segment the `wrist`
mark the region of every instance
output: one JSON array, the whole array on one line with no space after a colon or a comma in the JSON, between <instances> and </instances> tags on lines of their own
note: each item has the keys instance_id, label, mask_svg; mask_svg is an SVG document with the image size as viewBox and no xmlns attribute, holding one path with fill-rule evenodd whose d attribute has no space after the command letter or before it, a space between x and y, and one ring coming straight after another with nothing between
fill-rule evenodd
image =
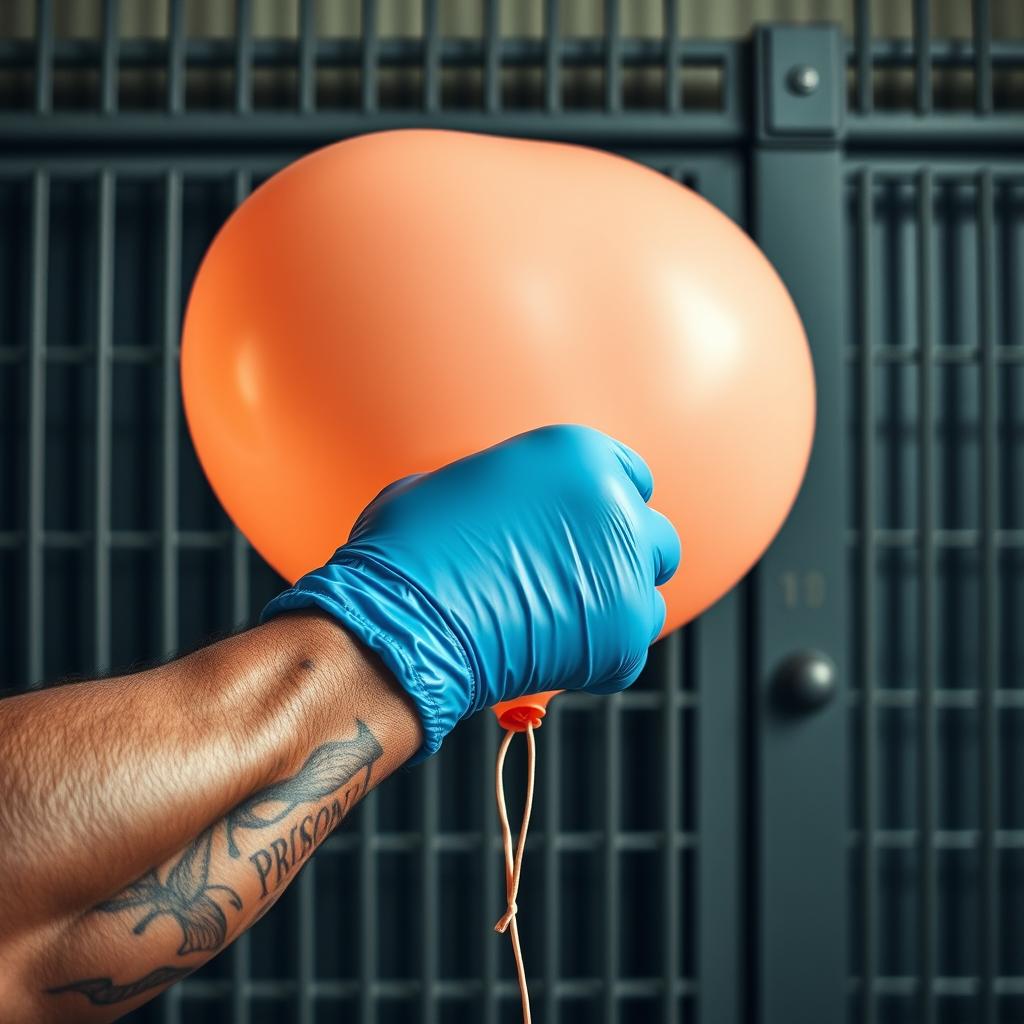
<instances>
[{"instance_id":1,"label":"wrist","mask_svg":"<svg viewBox=\"0 0 1024 1024\"><path fill-rule=\"evenodd\" d=\"M404 576L376 559L356 555L339 557L321 569L300 579L296 585L272 600L262 614L263 621L271 621L283 612L315 609L333 618L381 661L415 704L423 732L423 743L412 760L417 763L437 751L444 737L470 709L476 688L475 676L462 644L458 641L429 597Z\"/></svg>"}]
</instances>

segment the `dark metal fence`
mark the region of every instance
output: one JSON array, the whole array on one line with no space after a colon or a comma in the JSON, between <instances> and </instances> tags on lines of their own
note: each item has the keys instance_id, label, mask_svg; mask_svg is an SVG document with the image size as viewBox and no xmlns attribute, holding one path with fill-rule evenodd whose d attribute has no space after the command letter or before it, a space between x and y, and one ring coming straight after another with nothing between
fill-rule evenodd
<instances>
[{"instance_id":1,"label":"dark metal fence","mask_svg":"<svg viewBox=\"0 0 1024 1024\"><path fill-rule=\"evenodd\" d=\"M415 39L380 34L375 3L362 2L358 38L319 38L315 3L301 0L291 38L256 37L251 3L238 0L233 40L187 36L184 4L171 0L163 38L122 39L117 0L103 2L94 39L58 36L50 0L37 0L35 38L0 42L0 666L15 686L115 669L167 655L248 622L281 583L228 523L204 481L180 417L177 364L181 309L203 250L230 211L264 177L311 147L366 130L422 124L576 141L613 148L692 185L756 235L792 289L812 336L822 417L808 484L789 525L753 577L693 625L659 645L641 682L614 699L561 698L541 734L541 778L520 917L538 1020L551 1021L909 1021L1012 1021L1024 1017L1024 804L1013 787L1024 746L1024 230L1024 41L994 38L988 2L974 2L971 40L932 39L928 0L915 1L912 38L876 39L866 1L845 12L854 32L777 24L757 31L755 43L681 38L681 5L664 3L660 38L624 38L615 0L603 3L603 36L565 36L557 0L545 2L541 36L504 37L497 2L484 3L480 38L445 38L430 0ZM441 757L386 784L329 840L266 921L135 1019L513 1021L518 998L505 947L488 930L502 902L500 855L490 778L498 735L486 715L457 731ZM820 649L839 666L840 697L822 711L786 717L773 704L774 667L788 652ZM794 67L815 69L818 87L804 96L789 85Z\"/></svg>"}]
</instances>

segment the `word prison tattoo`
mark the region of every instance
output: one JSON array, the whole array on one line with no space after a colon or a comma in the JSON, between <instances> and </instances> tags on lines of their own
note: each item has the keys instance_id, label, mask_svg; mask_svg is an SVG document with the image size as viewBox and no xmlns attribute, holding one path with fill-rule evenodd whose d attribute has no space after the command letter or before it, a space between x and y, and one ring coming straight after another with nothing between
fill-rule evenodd
<instances>
[{"instance_id":1,"label":"word prison tattoo","mask_svg":"<svg viewBox=\"0 0 1024 1024\"><path fill-rule=\"evenodd\" d=\"M179 858L161 882L156 869L150 870L113 898L98 905L95 910L111 914L124 910L141 910L145 914L133 927L134 934L142 934L151 921L162 915L172 916L182 929L183 939L177 951L179 955L203 951L216 952L224 943L227 932L227 922L223 911L209 893L218 890L224 892L230 905L237 910L242 909L242 900L230 886L210 884L208 879L213 831L211 827L201 834Z\"/></svg>"},{"instance_id":2,"label":"word prison tattoo","mask_svg":"<svg viewBox=\"0 0 1024 1024\"><path fill-rule=\"evenodd\" d=\"M299 866L345 817L352 806L369 788L373 764L383 753L382 748L365 723L359 721L354 739L325 744L314 751L296 775L289 779L269 787L242 804L227 817L230 852L232 828L255 828L279 822L301 805L317 802L333 795L333 800L291 826L288 833L275 837L268 846L255 851L249 858L260 879L262 900L272 889L277 889L288 874Z\"/></svg>"},{"instance_id":3,"label":"word prison tattoo","mask_svg":"<svg viewBox=\"0 0 1024 1024\"><path fill-rule=\"evenodd\" d=\"M279 822L300 806L327 798L339 791L361 772L365 772L364 792L368 787L373 764L384 753L379 743L365 722L357 720L357 736L352 739L328 742L315 749L295 775L265 788L239 804L224 818L227 832L228 851L234 859L240 856L235 840L235 832L244 829L262 829Z\"/></svg>"},{"instance_id":4,"label":"word prison tattoo","mask_svg":"<svg viewBox=\"0 0 1024 1024\"><path fill-rule=\"evenodd\" d=\"M76 992L82 994L94 1005L105 1006L132 999L151 989L167 985L182 978L191 972L192 968L177 968L169 966L160 966L143 977L123 984L115 984L111 978L105 977L84 979L46 990L50 994L59 994L69 992Z\"/></svg>"},{"instance_id":5,"label":"word prison tattoo","mask_svg":"<svg viewBox=\"0 0 1024 1024\"><path fill-rule=\"evenodd\" d=\"M314 750L294 776L267 787L241 802L223 819L227 852L235 860L241 855L234 838L239 830L261 830L278 823L302 805L333 799L291 827L287 837L275 837L268 848L256 850L249 858L261 881L261 900L268 896L268 879L276 866L272 889L278 890L285 875L298 866L345 816L353 804L368 790L373 767L384 751L367 725L358 719L355 738L325 743ZM224 910L211 894L219 891L226 903L239 912L244 907L239 894L229 885L211 883L209 877L213 842L221 823L217 823L200 834L161 877L157 868L151 869L115 896L93 908L96 912L112 914L131 910L142 914L131 931L139 936L154 919L166 914L174 919L183 932L177 955L217 952L226 941L228 925ZM52 994L78 992L97 1005L107 1005L136 997L143 992L176 981L196 967L185 968L161 967L142 978L120 985L108 977L80 979L46 991ZM277 892L250 923L254 923L276 902Z\"/></svg>"}]
</instances>

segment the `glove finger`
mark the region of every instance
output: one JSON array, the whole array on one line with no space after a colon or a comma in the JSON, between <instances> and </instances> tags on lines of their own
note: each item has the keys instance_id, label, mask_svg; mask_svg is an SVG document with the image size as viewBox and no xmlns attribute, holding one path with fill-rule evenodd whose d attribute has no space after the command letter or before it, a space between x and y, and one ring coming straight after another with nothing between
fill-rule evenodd
<instances>
[{"instance_id":1,"label":"glove finger","mask_svg":"<svg viewBox=\"0 0 1024 1024\"><path fill-rule=\"evenodd\" d=\"M653 644L657 639L661 631L664 626L667 614L666 604L663 595L656 589L652 589L652 629L650 635L649 644Z\"/></svg>"},{"instance_id":2,"label":"glove finger","mask_svg":"<svg viewBox=\"0 0 1024 1024\"><path fill-rule=\"evenodd\" d=\"M586 692L598 695L608 695L623 691L635 682L642 672L646 664L647 658L646 648L640 657L626 667L620 672L600 682L586 687Z\"/></svg>"},{"instance_id":3,"label":"glove finger","mask_svg":"<svg viewBox=\"0 0 1024 1024\"><path fill-rule=\"evenodd\" d=\"M653 509L647 509L647 514L643 521L647 538L652 545L655 581L655 585L660 586L672 578L678 568L681 558L681 543L677 532L670 520L661 513Z\"/></svg>"},{"instance_id":4,"label":"glove finger","mask_svg":"<svg viewBox=\"0 0 1024 1024\"><path fill-rule=\"evenodd\" d=\"M613 438L612 443L617 458L624 471L634 484L645 502L649 500L653 492L654 485L652 472L644 459L634 450Z\"/></svg>"},{"instance_id":5,"label":"glove finger","mask_svg":"<svg viewBox=\"0 0 1024 1024\"><path fill-rule=\"evenodd\" d=\"M365 507L357 518L350 531L348 542L356 540L360 535L365 526L367 515L386 498L395 496L403 491L427 474L421 472L408 475L392 482L381 489L371 502Z\"/></svg>"},{"instance_id":6,"label":"glove finger","mask_svg":"<svg viewBox=\"0 0 1024 1024\"><path fill-rule=\"evenodd\" d=\"M370 504L376 503L386 496L391 495L395 492L399 492L406 489L426 474L422 472L419 472L400 478L385 486L376 496Z\"/></svg>"}]
</instances>

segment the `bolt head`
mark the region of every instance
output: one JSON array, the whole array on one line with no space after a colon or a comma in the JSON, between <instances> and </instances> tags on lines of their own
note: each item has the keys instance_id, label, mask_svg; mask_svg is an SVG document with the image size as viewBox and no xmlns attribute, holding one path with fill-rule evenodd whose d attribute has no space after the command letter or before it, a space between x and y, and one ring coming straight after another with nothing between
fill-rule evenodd
<instances>
[{"instance_id":1,"label":"bolt head","mask_svg":"<svg viewBox=\"0 0 1024 1024\"><path fill-rule=\"evenodd\" d=\"M820 73L816 67L809 65L797 65L790 70L787 79L791 91L799 95L809 95L815 92L820 84Z\"/></svg>"}]
</instances>

